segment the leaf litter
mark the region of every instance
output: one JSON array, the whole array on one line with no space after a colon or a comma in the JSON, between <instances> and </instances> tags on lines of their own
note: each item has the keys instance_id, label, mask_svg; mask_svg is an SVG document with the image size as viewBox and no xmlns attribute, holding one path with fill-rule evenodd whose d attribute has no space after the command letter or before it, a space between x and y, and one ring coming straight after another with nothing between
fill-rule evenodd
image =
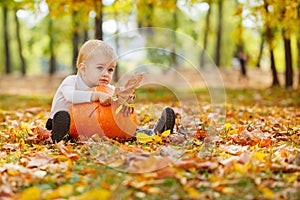
<instances>
[{"instance_id":1,"label":"leaf litter","mask_svg":"<svg viewBox=\"0 0 300 200\"><path fill-rule=\"evenodd\" d=\"M182 105L178 103L162 102L159 106L149 103L137 103L140 126L146 128L152 128L163 106L172 104L177 116L174 134L166 132L150 136L140 133L135 140L120 142L107 138L100 138L96 136L85 142L51 144L50 132L43 128L48 116L48 107L30 108L26 110L9 111L1 110L0 149L0 199L100 199L138 199L142 198L195 199L235 198L242 199L299 199L300 177L300 109L296 107L283 107L259 105L231 104L226 104L226 123L214 130L215 134L209 135L209 128L211 112L210 106L205 102L198 105ZM194 113L195 109L200 109L200 113ZM203 154L203 149L210 151ZM208 143L211 148L205 148Z\"/></svg>"}]
</instances>

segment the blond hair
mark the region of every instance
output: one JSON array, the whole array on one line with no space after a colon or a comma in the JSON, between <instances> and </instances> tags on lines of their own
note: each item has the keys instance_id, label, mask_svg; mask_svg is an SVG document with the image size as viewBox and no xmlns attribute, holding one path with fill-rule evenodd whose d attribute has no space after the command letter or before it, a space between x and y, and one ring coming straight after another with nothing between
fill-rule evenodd
<instances>
[{"instance_id":1,"label":"blond hair","mask_svg":"<svg viewBox=\"0 0 300 200\"><path fill-rule=\"evenodd\" d=\"M104 54L105 56L109 56L112 60L117 58L116 52L115 51L110 45L106 43L101 40L96 39L92 39L85 42L80 49L76 64L77 68L79 67L80 63L82 63L92 55L94 55L99 52Z\"/></svg>"}]
</instances>

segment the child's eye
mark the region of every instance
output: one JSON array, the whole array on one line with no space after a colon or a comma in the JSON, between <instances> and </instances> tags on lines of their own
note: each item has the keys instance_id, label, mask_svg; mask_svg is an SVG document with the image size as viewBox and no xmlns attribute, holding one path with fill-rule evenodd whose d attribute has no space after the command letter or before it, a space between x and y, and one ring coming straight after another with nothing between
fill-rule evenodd
<instances>
[{"instance_id":1,"label":"child's eye","mask_svg":"<svg viewBox=\"0 0 300 200\"><path fill-rule=\"evenodd\" d=\"M113 72L114 70L114 68L109 68L108 70L109 72Z\"/></svg>"},{"instance_id":2,"label":"child's eye","mask_svg":"<svg viewBox=\"0 0 300 200\"><path fill-rule=\"evenodd\" d=\"M104 69L102 66L98 66L97 69L101 71Z\"/></svg>"}]
</instances>

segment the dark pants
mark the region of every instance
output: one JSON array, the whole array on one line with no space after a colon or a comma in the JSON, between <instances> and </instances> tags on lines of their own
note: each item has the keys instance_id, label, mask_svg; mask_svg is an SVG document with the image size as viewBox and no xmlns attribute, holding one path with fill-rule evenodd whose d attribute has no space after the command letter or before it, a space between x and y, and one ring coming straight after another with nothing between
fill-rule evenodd
<instances>
[{"instance_id":1,"label":"dark pants","mask_svg":"<svg viewBox=\"0 0 300 200\"><path fill-rule=\"evenodd\" d=\"M52 123L53 119L49 118L46 123L45 128L46 126L47 130L52 130Z\"/></svg>"}]
</instances>

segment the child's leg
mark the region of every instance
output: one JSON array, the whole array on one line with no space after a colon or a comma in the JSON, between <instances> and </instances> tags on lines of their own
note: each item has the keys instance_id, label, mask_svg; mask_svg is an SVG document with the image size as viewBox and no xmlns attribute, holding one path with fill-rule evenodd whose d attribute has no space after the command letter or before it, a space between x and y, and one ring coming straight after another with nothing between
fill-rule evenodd
<instances>
[{"instance_id":1,"label":"child's leg","mask_svg":"<svg viewBox=\"0 0 300 200\"><path fill-rule=\"evenodd\" d=\"M154 135L155 133L153 129L145 129L137 128L135 132L134 136L136 136L136 134L140 132L145 133L150 136Z\"/></svg>"},{"instance_id":2,"label":"child's leg","mask_svg":"<svg viewBox=\"0 0 300 200\"><path fill-rule=\"evenodd\" d=\"M154 130L155 134L157 132L161 133L167 130L170 130L171 134L173 133L173 129L175 124L175 121L176 117L173 109L169 107L166 107L163 111L161 115L161 116L156 123Z\"/></svg>"},{"instance_id":3,"label":"child's leg","mask_svg":"<svg viewBox=\"0 0 300 200\"><path fill-rule=\"evenodd\" d=\"M46 123L45 128L46 126L47 130L52 130L52 123L53 119L49 118Z\"/></svg>"},{"instance_id":4,"label":"child's leg","mask_svg":"<svg viewBox=\"0 0 300 200\"><path fill-rule=\"evenodd\" d=\"M135 134L139 132L141 132L145 133L150 136L158 132L161 133L162 133L167 130L170 130L171 133L173 133L173 127L174 129L175 121L176 117L173 109L169 107L166 107L163 111L160 118L158 120L155 125L154 129L143 129L137 128Z\"/></svg>"},{"instance_id":5,"label":"child's leg","mask_svg":"<svg viewBox=\"0 0 300 200\"><path fill-rule=\"evenodd\" d=\"M66 140L66 141L70 139L69 133L70 125L70 114L66 111L58 111L54 116L52 122L52 128L51 137L53 141L53 143L57 143L61 141L62 140Z\"/></svg>"}]
</instances>

